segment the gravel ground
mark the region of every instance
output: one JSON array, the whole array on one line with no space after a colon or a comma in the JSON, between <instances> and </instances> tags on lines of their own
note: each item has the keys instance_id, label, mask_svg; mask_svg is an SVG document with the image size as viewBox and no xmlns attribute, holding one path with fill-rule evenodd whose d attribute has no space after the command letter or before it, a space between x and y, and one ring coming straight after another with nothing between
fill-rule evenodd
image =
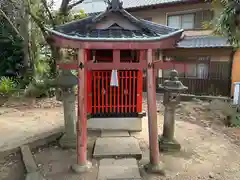
<instances>
[{"instance_id":1,"label":"gravel ground","mask_svg":"<svg viewBox=\"0 0 240 180\"><path fill-rule=\"evenodd\" d=\"M166 177L154 176L143 174L143 178L149 180L207 180L211 179L218 180L240 180L240 157L239 140L240 134L238 129L225 127L224 125L227 114L221 111L226 107L220 107L216 108L216 104L211 107L211 104L199 101L195 102L183 102L176 112L176 129L175 136L182 146L181 152L170 154L165 154L161 153L161 160L166 171ZM75 151L64 150L55 145L50 147L39 149L35 154L36 161L43 173L47 175L49 180L77 180L81 179L92 180L96 179L97 173L97 161L93 160L93 168L91 172L83 175L81 178L73 174L69 170L69 166L75 162ZM1 111L1 118L8 114L11 114L12 109L16 109L13 113L19 112L29 114L28 111L35 112L34 116L42 117L41 109L46 112L56 111L62 104L52 99L47 99L38 101L22 101L11 103L5 104L6 111ZM13 155L7 158L0 158L0 180L18 180L15 175L17 174L16 167L23 167L18 155ZM147 118L143 118L143 131L140 133L132 133L139 140L141 148L143 152L143 158L140 162L140 165L146 164L149 159L148 140L148 129ZM160 135L162 133L163 117L162 115L164 108L161 104L161 97L157 96L157 104L160 112L158 118L158 130ZM89 135L88 154L90 161L93 146L96 134ZM143 107L145 111L147 107L146 98L144 98ZM25 118L27 117L17 116L15 118ZM13 175L10 178L9 174Z\"/></svg>"},{"instance_id":2,"label":"gravel ground","mask_svg":"<svg viewBox=\"0 0 240 180\"><path fill-rule=\"evenodd\" d=\"M176 122L175 137L182 146L182 150L177 153L161 153L161 160L166 171L166 177L152 176L144 174L144 179L151 180L200 180L198 179L207 180L211 179L218 180L240 180L240 151L239 146L233 143L232 138L229 132L233 132L233 128L228 128L224 128L224 122L226 118L226 112L221 111L227 108L218 103L217 108L215 103L213 107L211 103L197 101L195 102L184 102L176 112ZM132 134L139 139L143 154L143 158L140 162L142 165L147 163L149 159L148 138L148 129L147 118L143 120L143 132ZM158 97L158 108L160 112L158 118L158 130L160 135L162 133L163 125L163 116L162 116L164 108L161 104L161 97ZM146 98L143 105L145 110L147 107ZM235 136L239 136L236 133Z\"/></svg>"}]
</instances>

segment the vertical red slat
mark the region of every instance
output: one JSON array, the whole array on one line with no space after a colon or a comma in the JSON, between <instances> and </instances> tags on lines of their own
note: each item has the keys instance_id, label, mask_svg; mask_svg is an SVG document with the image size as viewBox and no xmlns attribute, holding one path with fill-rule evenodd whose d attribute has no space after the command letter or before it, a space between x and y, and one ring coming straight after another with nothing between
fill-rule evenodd
<instances>
[{"instance_id":1,"label":"vertical red slat","mask_svg":"<svg viewBox=\"0 0 240 180\"><path fill-rule=\"evenodd\" d=\"M124 85L124 71L121 71L121 112L124 113L124 88L125 90Z\"/></svg>"},{"instance_id":2,"label":"vertical red slat","mask_svg":"<svg viewBox=\"0 0 240 180\"><path fill-rule=\"evenodd\" d=\"M132 101L132 97L134 94L132 92L132 71L133 70L129 71L129 98L128 96L129 100L129 112L132 112L132 107L133 105L131 99Z\"/></svg>"},{"instance_id":3,"label":"vertical red slat","mask_svg":"<svg viewBox=\"0 0 240 180\"><path fill-rule=\"evenodd\" d=\"M93 101L94 113L98 112L97 111L97 99L98 95L97 97L97 91L95 89L98 89L96 88L97 82L97 74L94 70L94 72L92 72L93 76L93 81L94 83L93 84L94 88L93 87L94 91L93 89L94 96L93 94L94 98Z\"/></svg>"},{"instance_id":4,"label":"vertical red slat","mask_svg":"<svg viewBox=\"0 0 240 180\"><path fill-rule=\"evenodd\" d=\"M138 70L137 73L137 103L136 101L137 109L136 107L137 112L140 112L138 113L142 112L142 98L143 82L143 74L142 70ZM145 58L146 56L145 50L140 50L140 52L139 56L140 62L145 61L147 60ZM154 77L155 79L157 78L155 77Z\"/></svg>"},{"instance_id":5,"label":"vertical red slat","mask_svg":"<svg viewBox=\"0 0 240 180\"><path fill-rule=\"evenodd\" d=\"M137 73L137 111L138 113L142 112L142 97L143 81L143 73L140 69Z\"/></svg>"},{"instance_id":6,"label":"vertical red slat","mask_svg":"<svg viewBox=\"0 0 240 180\"><path fill-rule=\"evenodd\" d=\"M125 88L125 95L124 93L125 99L125 106L124 104L125 108L125 113L129 112L128 111L128 107L127 109L128 105L128 88L129 90L128 85L128 81L127 83L128 79L128 72L130 71L125 71L124 75L125 73L124 81L125 79L125 85L124 90Z\"/></svg>"},{"instance_id":7,"label":"vertical red slat","mask_svg":"<svg viewBox=\"0 0 240 180\"><path fill-rule=\"evenodd\" d=\"M104 97L106 92L104 91L106 91L104 87L104 73L102 70L101 74L100 79L102 85L102 89L101 96L102 97L101 108L102 111L100 112L104 112L104 105L105 105L104 101Z\"/></svg>"},{"instance_id":8,"label":"vertical red slat","mask_svg":"<svg viewBox=\"0 0 240 180\"><path fill-rule=\"evenodd\" d=\"M105 81L106 85L106 100L105 105L106 103L105 108L106 108L105 112L108 113L108 94L109 96L108 90L109 86L108 81L108 73L106 70L105 74L105 78L104 76L106 83Z\"/></svg>"},{"instance_id":9,"label":"vertical red slat","mask_svg":"<svg viewBox=\"0 0 240 180\"><path fill-rule=\"evenodd\" d=\"M135 95L136 91L136 71L133 71L133 107L132 112L135 112L136 102L135 98L136 94Z\"/></svg>"},{"instance_id":10,"label":"vertical red slat","mask_svg":"<svg viewBox=\"0 0 240 180\"><path fill-rule=\"evenodd\" d=\"M100 83L100 73L101 72L97 71L97 79L98 89L97 87L98 91L98 97L97 95L98 98L98 102L97 104L98 110L99 113L100 111L101 106L100 101L101 94Z\"/></svg>"},{"instance_id":11,"label":"vertical red slat","mask_svg":"<svg viewBox=\"0 0 240 180\"><path fill-rule=\"evenodd\" d=\"M112 100L113 96L112 92L112 88L110 85L110 97L109 95L110 101L110 105L109 103L110 110L110 114L112 111ZM111 79L110 81L111 77L111 73L108 72L108 76L109 82L110 83Z\"/></svg>"}]
</instances>

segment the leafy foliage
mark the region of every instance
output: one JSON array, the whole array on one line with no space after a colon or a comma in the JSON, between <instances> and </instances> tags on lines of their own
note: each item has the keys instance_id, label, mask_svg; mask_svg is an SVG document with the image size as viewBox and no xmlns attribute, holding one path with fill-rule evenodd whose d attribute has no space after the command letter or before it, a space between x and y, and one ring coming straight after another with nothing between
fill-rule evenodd
<instances>
[{"instance_id":1,"label":"leafy foliage","mask_svg":"<svg viewBox=\"0 0 240 180\"><path fill-rule=\"evenodd\" d=\"M0 56L0 76L9 75L13 75L20 72L22 66L23 56L24 55L22 49L22 41L13 30L6 20L4 18L0 17L0 47L1 51Z\"/></svg>"},{"instance_id":2,"label":"leafy foliage","mask_svg":"<svg viewBox=\"0 0 240 180\"><path fill-rule=\"evenodd\" d=\"M54 0L24 0L22 1L8 0L8 3L11 3L17 11L26 11L30 18L29 21L29 46L30 68L25 75L24 82L24 87L27 83L25 94L32 97L36 97L49 96L49 92L51 95L52 89L50 85L51 80L49 80L56 75L56 61L60 54L60 50L54 47L49 43L48 38L48 33L45 28L46 27L54 28L58 25L74 20L83 18L87 16L82 10L77 13L73 14L70 10L75 6L84 1L82 0L61 0L61 7L57 10L53 9L54 5ZM69 55L75 52L73 51L75 50L67 52Z\"/></svg>"},{"instance_id":3,"label":"leafy foliage","mask_svg":"<svg viewBox=\"0 0 240 180\"><path fill-rule=\"evenodd\" d=\"M214 24L214 27L215 33L222 35L228 38L229 42L235 47L239 47L240 43L240 23L240 1L238 0L213 0L212 5L213 3L213 7L216 13L216 19L213 20L212 24Z\"/></svg>"},{"instance_id":4,"label":"leafy foliage","mask_svg":"<svg viewBox=\"0 0 240 180\"><path fill-rule=\"evenodd\" d=\"M16 91L17 87L17 83L16 82L13 78L7 77L1 77L0 82L0 95L3 96L8 96L12 94Z\"/></svg>"}]
</instances>

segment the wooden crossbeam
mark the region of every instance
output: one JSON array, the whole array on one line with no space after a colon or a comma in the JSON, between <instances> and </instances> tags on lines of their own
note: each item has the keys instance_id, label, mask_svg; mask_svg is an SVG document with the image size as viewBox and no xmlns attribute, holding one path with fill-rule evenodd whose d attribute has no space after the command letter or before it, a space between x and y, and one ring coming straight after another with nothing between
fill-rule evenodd
<instances>
[{"instance_id":1,"label":"wooden crossbeam","mask_svg":"<svg viewBox=\"0 0 240 180\"><path fill-rule=\"evenodd\" d=\"M118 62L110 63L95 63L91 61L89 61L83 65L83 68L85 68L89 70L113 70L111 69L120 70L141 70L146 69L149 67L145 61L143 61L139 63L122 63ZM150 66L152 66L155 70L160 69L164 70L168 69L172 69L173 64L172 62L154 61ZM75 69L76 70L81 67L75 63L58 63L57 66L60 69L64 69L71 70Z\"/></svg>"}]
</instances>

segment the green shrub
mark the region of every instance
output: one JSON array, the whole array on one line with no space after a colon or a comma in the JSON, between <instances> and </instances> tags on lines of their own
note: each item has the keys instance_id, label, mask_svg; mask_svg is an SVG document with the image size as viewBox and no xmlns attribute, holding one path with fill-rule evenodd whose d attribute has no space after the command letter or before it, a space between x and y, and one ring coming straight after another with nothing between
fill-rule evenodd
<instances>
[{"instance_id":1,"label":"green shrub","mask_svg":"<svg viewBox=\"0 0 240 180\"><path fill-rule=\"evenodd\" d=\"M13 78L7 77L1 77L0 82L0 95L3 96L8 96L12 95L15 91L16 93L17 88L17 84L15 80Z\"/></svg>"}]
</instances>

